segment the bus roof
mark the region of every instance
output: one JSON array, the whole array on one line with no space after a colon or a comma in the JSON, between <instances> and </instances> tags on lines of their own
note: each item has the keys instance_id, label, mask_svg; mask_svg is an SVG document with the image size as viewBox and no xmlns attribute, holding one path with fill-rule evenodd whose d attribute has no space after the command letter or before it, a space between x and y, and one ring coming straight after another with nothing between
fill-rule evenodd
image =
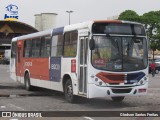
<instances>
[{"instance_id":1,"label":"bus roof","mask_svg":"<svg viewBox=\"0 0 160 120\"><path fill-rule=\"evenodd\" d=\"M65 26L64 28L64 32L69 31L71 31L77 29L91 28L92 24L95 23L121 23L132 24L136 24L143 25L141 23L129 21L119 20L93 20L95 21L91 21L79 23Z\"/></svg>"},{"instance_id":2,"label":"bus roof","mask_svg":"<svg viewBox=\"0 0 160 120\"><path fill-rule=\"evenodd\" d=\"M138 24L143 25L140 23L131 21L119 20L95 20L94 23L123 23L134 24Z\"/></svg>"},{"instance_id":3,"label":"bus roof","mask_svg":"<svg viewBox=\"0 0 160 120\"><path fill-rule=\"evenodd\" d=\"M15 41L28 39L37 37L42 36L48 35L52 35L52 31L54 30L51 29L49 30L47 30L34 33L21 36L13 38L12 41L13 43Z\"/></svg>"},{"instance_id":4,"label":"bus roof","mask_svg":"<svg viewBox=\"0 0 160 120\"><path fill-rule=\"evenodd\" d=\"M141 23L129 21L117 20L93 20L95 21L91 21L79 23L75 24L67 25L64 27L55 28L48 30L38 32L26 35L20 36L21 37L16 37L12 39L12 42L19 40L23 40L37 37L48 35L52 36L53 34L59 32L63 32L72 31L76 29L82 29L89 28L91 29L92 24L95 23L124 23L133 24L137 24L142 25Z\"/></svg>"}]
</instances>

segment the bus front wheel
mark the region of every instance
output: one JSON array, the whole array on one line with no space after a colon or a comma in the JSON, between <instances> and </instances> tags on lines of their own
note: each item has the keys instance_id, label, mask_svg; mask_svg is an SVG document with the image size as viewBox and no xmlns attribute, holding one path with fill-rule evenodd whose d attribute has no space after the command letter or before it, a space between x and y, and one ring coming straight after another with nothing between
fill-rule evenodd
<instances>
[{"instance_id":1,"label":"bus front wheel","mask_svg":"<svg viewBox=\"0 0 160 120\"><path fill-rule=\"evenodd\" d=\"M119 102L123 101L125 97L123 96L119 97L111 97L114 102Z\"/></svg>"},{"instance_id":2,"label":"bus front wheel","mask_svg":"<svg viewBox=\"0 0 160 120\"><path fill-rule=\"evenodd\" d=\"M32 86L30 84L30 79L29 74L28 72L25 76L25 89L29 91L33 90L32 89Z\"/></svg>"},{"instance_id":3,"label":"bus front wheel","mask_svg":"<svg viewBox=\"0 0 160 120\"><path fill-rule=\"evenodd\" d=\"M65 98L68 102L72 103L76 102L76 100L77 96L73 95L73 90L72 83L70 79L68 79L65 84L64 90Z\"/></svg>"}]
</instances>

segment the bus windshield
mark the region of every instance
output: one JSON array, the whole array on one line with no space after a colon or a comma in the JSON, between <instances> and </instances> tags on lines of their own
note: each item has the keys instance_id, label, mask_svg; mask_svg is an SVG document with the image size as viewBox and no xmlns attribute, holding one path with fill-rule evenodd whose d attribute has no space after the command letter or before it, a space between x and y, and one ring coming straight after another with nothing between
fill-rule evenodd
<instances>
[{"instance_id":1,"label":"bus windshield","mask_svg":"<svg viewBox=\"0 0 160 120\"><path fill-rule=\"evenodd\" d=\"M95 48L96 49L92 50L92 54L91 58L92 60L92 64L95 68L103 70L118 72L125 72L141 70L146 68L148 64L147 59L148 56L147 51L147 42L145 37L134 37L118 36L108 36L110 37L104 36L99 35L97 36L93 36L93 38L95 41Z\"/></svg>"}]
</instances>

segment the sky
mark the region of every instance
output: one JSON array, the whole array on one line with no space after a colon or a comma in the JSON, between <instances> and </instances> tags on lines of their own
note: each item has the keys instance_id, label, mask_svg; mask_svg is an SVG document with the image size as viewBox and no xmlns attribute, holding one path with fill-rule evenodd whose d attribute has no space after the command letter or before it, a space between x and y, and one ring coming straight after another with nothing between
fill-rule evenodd
<instances>
[{"instance_id":1,"label":"sky","mask_svg":"<svg viewBox=\"0 0 160 120\"><path fill-rule=\"evenodd\" d=\"M69 20L69 14L65 11L70 10L74 11L71 15L71 24L73 23L77 23L92 20L101 20L106 19L109 17L118 15L122 12L126 10L133 10L136 12L140 15L150 11L155 11L160 10L160 0L0 0L0 20L4 20L4 14L6 14L6 9L5 7L11 4L18 6L18 14L19 18L18 21L26 23L34 27L35 25L35 19L34 15L36 14L45 13L56 13L58 14L57 19L57 27L67 25Z\"/></svg>"}]
</instances>

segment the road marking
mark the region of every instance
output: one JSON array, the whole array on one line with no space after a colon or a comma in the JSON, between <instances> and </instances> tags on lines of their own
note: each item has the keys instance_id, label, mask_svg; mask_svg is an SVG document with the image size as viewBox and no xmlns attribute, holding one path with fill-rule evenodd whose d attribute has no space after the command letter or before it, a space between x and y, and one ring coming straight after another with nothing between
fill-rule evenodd
<instances>
[{"instance_id":1,"label":"road marking","mask_svg":"<svg viewBox=\"0 0 160 120\"><path fill-rule=\"evenodd\" d=\"M24 110L24 109L15 105L9 103L10 106L16 108L20 110Z\"/></svg>"},{"instance_id":2,"label":"road marking","mask_svg":"<svg viewBox=\"0 0 160 120\"><path fill-rule=\"evenodd\" d=\"M89 117L82 117L88 120L95 120Z\"/></svg>"}]
</instances>

